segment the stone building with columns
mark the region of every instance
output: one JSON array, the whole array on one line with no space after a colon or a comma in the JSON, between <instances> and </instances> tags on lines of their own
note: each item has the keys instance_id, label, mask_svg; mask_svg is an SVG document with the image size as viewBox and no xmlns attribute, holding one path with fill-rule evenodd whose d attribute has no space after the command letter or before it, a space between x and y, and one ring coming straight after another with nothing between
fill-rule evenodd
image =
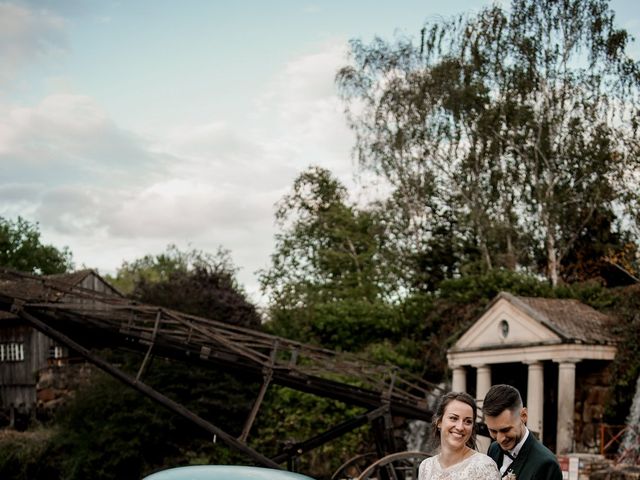
<instances>
[{"instance_id":1,"label":"stone building with columns","mask_svg":"<svg viewBox=\"0 0 640 480\"><path fill-rule=\"evenodd\" d=\"M609 330L612 319L577 300L522 297L503 292L493 299L484 312L447 353L448 365L452 372L452 390L470 392L480 404L491 385L501 383L511 384L520 390L528 413L528 426L550 449L558 454L570 452L596 452L599 447L599 430L608 394L608 366L616 354L616 339Z\"/></svg>"}]
</instances>

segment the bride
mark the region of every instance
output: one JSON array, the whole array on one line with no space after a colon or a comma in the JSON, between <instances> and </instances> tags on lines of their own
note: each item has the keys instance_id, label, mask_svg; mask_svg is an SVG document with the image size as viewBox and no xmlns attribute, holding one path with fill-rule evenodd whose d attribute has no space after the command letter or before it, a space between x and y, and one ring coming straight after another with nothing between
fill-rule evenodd
<instances>
[{"instance_id":1,"label":"bride","mask_svg":"<svg viewBox=\"0 0 640 480\"><path fill-rule=\"evenodd\" d=\"M420 464L418 480L501 480L501 476L495 463L491 458L475 450L475 431L477 412L477 407L474 399L468 393L454 392L449 392L441 398L432 421L434 436L436 441L439 445L439 453L425 460Z\"/></svg>"}]
</instances>

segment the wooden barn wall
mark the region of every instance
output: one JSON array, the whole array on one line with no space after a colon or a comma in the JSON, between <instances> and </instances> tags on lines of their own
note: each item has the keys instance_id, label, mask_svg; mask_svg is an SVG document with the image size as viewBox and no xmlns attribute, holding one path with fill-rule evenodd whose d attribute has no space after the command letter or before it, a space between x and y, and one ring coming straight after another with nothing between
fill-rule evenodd
<instances>
[{"instance_id":1,"label":"wooden barn wall","mask_svg":"<svg viewBox=\"0 0 640 480\"><path fill-rule=\"evenodd\" d=\"M22 343L24 350L24 361L6 361L0 362L0 406L4 408L11 406L26 406L30 408L36 401L35 389L36 379L35 373L46 365L52 340L41 333L24 324L16 324L0 329L0 343L6 344L11 343Z\"/></svg>"},{"instance_id":2,"label":"wooden barn wall","mask_svg":"<svg viewBox=\"0 0 640 480\"><path fill-rule=\"evenodd\" d=\"M55 343L54 341L40 332L27 325L20 318L3 318L0 324L0 343L24 343L24 361L0 362L0 409L5 409L12 406L29 410L37 403L36 385L38 373L49 366L50 349ZM98 276L91 273L83 278L79 284L80 287L107 294L120 296L120 294ZM68 355L67 347L63 347L63 357ZM91 300L82 300L83 303L91 303Z\"/></svg>"}]
</instances>

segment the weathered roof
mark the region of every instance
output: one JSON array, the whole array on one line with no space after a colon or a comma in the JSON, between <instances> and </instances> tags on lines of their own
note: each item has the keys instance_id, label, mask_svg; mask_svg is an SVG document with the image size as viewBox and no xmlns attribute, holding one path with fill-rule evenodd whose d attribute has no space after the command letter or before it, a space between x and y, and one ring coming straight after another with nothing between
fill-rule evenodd
<instances>
[{"instance_id":1,"label":"weathered roof","mask_svg":"<svg viewBox=\"0 0 640 480\"><path fill-rule=\"evenodd\" d=\"M516 296L506 292L501 292L496 299L503 298L510 302L553 331L566 341L576 341L586 343L614 343L618 340L611 331L612 318L575 299L565 299Z\"/></svg>"},{"instance_id":2,"label":"weathered roof","mask_svg":"<svg viewBox=\"0 0 640 480\"><path fill-rule=\"evenodd\" d=\"M90 269L84 269L78 271L69 273L55 274L45 275L45 277L51 279L65 282L73 285L77 285L83 281L88 275L92 274L96 274L96 272Z\"/></svg>"},{"instance_id":3,"label":"weathered roof","mask_svg":"<svg viewBox=\"0 0 640 480\"><path fill-rule=\"evenodd\" d=\"M86 288L95 289L96 287L94 282L92 286L91 282L84 284L86 277L93 277L105 288L111 292L121 297L125 297L118 289L108 282L101 276L100 276L96 270L90 269L84 269L75 272L46 275L45 278L51 279L57 281L66 283L75 286L83 286Z\"/></svg>"}]
</instances>

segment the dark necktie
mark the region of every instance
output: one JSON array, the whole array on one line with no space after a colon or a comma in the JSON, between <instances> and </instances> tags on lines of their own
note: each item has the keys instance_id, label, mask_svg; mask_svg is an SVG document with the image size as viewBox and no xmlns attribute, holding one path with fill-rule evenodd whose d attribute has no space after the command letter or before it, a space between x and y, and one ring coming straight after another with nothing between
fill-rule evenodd
<instances>
[{"instance_id":1,"label":"dark necktie","mask_svg":"<svg viewBox=\"0 0 640 480\"><path fill-rule=\"evenodd\" d=\"M502 450L503 454L511 459L512 461L515 460L516 457L513 455L508 451Z\"/></svg>"}]
</instances>

